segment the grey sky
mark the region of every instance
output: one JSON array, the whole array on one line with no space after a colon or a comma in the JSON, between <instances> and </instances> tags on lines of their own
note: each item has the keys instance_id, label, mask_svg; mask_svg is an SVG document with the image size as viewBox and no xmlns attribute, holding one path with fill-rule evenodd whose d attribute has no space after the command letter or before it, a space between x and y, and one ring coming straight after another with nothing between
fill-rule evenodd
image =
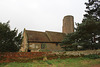
<instances>
[{"instance_id":1,"label":"grey sky","mask_svg":"<svg viewBox=\"0 0 100 67\"><path fill-rule=\"evenodd\" d=\"M8 22L6 21L10 20L10 25L13 30L16 27L19 31L23 31L24 28L31 30L42 31L48 30L51 31L56 31L61 32L62 30L62 20L64 16L69 15L73 15L74 17L74 22L79 22L80 24L83 18L83 14L85 14L84 9L85 11L85 7L86 7L84 3L88 1L85 0L0 0L0 22Z\"/></svg>"}]
</instances>

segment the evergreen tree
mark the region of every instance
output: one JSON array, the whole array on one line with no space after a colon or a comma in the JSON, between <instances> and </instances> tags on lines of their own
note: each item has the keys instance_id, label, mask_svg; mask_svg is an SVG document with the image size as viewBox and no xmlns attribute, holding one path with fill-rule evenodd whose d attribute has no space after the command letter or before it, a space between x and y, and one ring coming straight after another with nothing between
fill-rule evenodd
<instances>
[{"instance_id":1,"label":"evergreen tree","mask_svg":"<svg viewBox=\"0 0 100 67\"><path fill-rule=\"evenodd\" d=\"M81 49L77 47L80 46L82 46L81 50L92 49L92 50L95 49L99 49L100 47L100 22L95 22L95 21L91 19L93 21L87 20L86 22L79 24L77 24L76 32L71 33L67 35L66 36L64 40L62 41L61 46L66 50L79 50Z\"/></svg>"},{"instance_id":2,"label":"evergreen tree","mask_svg":"<svg viewBox=\"0 0 100 67\"><path fill-rule=\"evenodd\" d=\"M21 42L22 42L22 33L16 34L18 33L18 29L17 31L16 28L13 30L10 29L9 21L6 23L1 23L0 21L0 52L15 52L19 50Z\"/></svg>"},{"instance_id":3,"label":"evergreen tree","mask_svg":"<svg viewBox=\"0 0 100 67\"><path fill-rule=\"evenodd\" d=\"M93 18L94 20L99 21L100 21L100 1L98 0L88 0L88 3L84 3L86 4L86 9L88 9L84 12L88 13L84 15L83 23L86 19L88 19Z\"/></svg>"},{"instance_id":4,"label":"evergreen tree","mask_svg":"<svg viewBox=\"0 0 100 67\"><path fill-rule=\"evenodd\" d=\"M61 45L65 50L80 50L78 47L78 46L82 46L81 50L82 49L82 50L89 49L100 49L100 1L96 0L88 0L88 3L85 3L87 7L86 6L87 11L86 9L87 14L84 15L83 23L79 24L77 24L76 32L69 34L68 34L62 42Z\"/></svg>"}]
</instances>

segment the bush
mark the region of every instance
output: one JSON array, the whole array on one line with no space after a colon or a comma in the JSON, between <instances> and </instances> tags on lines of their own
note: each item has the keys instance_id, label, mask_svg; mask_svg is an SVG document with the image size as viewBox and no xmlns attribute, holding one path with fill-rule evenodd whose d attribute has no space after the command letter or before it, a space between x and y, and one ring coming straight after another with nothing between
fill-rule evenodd
<instances>
[{"instance_id":1,"label":"bush","mask_svg":"<svg viewBox=\"0 0 100 67\"><path fill-rule=\"evenodd\" d=\"M46 49L40 49L39 52L50 52L50 50Z\"/></svg>"},{"instance_id":2,"label":"bush","mask_svg":"<svg viewBox=\"0 0 100 67\"><path fill-rule=\"evenodd\" d=\"M100 56L95 54L89 54L91 55L86 55L84 56L85 58L96 59L100 58Z\"/></svg>"}]
</instances>

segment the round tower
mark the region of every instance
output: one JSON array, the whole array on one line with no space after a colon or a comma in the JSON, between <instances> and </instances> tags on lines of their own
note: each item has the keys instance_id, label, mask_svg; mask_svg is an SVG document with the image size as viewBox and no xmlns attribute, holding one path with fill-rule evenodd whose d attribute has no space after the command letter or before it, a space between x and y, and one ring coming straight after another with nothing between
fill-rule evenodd
<instances>
[{"instance_id":1,"label":"round tower","mask_svg":"<svg viewBox=\"0 0 100 67\"><path fill-rule=\"evenodd\" d=\"M74 32L74 17L70 15L66 16L63 18L63 23L62 32L66 34Z\"/></svg>"}]
</instances>

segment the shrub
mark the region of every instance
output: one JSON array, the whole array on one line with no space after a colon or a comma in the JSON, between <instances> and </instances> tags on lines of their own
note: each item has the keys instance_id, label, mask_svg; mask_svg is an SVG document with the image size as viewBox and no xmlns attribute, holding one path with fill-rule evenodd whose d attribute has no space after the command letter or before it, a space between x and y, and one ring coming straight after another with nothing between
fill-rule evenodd
<instances>
[{"instance_id":1,"label":"shrub","mask_svg":"<svg viewBox=\"0 0 100 67\"><path fill-rule=\"evenodd\" d=\"M45 61L47 64L52 65L52 63L48 61Z\"/></svg>"},{"instance_id":2,"label":"shrub","mask_svg":"<svg viewBox=\"0 0 100 67\"><path fill-rule=\"evenodd\" d=\"M100 56L95 54L89 54L91 55L86 55L84 56L85 58L96 59L100 58Z\"/></svg>"},{"instance_id":3,"label":"shrub","mask_svg":"<svg viewBox=\"0 0 100 67\"><path fill-rule=\"evenodd\" d=\"M50 52L50 50L46 49L40 49L39 52Z\"/></svg>"}]
</instances>

